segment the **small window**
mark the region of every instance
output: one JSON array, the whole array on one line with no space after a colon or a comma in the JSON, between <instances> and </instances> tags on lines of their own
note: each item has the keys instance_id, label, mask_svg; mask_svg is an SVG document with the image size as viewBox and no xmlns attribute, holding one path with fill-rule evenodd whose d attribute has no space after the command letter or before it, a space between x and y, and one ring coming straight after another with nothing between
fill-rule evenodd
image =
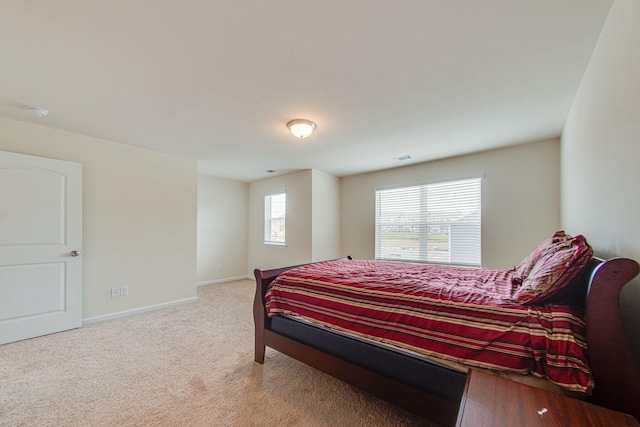
<instances>
[{"instance_id":1,"label":"small window","mask_svg":"<svg viewBox=\"0 0 640 427\"><path fill-rule=\"evenodd\" d=\"M481 178L459 180L381 190L376 190L375 241L375 259L395 260L476 266L481 266Z\"/></svg>"},{"instance_id":2,"label":"small window","mask_svg":"<svg viewBox=\"0 0 640 427\"><path fill-rule=\"evenodd\" d=\"M286 204L286 192L265 195L265 207L264 240L264 244L269 244L282 245L286 244L285 236Z\"/></svg>"}]
</instances>

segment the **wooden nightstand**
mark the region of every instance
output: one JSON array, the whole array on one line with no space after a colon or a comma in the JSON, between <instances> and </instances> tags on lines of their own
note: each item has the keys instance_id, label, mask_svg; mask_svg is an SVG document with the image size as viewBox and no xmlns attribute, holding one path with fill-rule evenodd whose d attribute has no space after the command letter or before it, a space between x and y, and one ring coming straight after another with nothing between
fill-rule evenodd
<instances>
[{"instance_id":1,"label":"wooden nightstand","mask_svg":"<svg viewBox=\"0 0 640 427\"><path fill-rule=\"evenodd\" d=\"M632 416L557 394L515 382L501 377L476 370L470 370L466 383L458 415L457 426L461 427L536 426L636 426L640 425Z\"/></svg>"}]
</instances>

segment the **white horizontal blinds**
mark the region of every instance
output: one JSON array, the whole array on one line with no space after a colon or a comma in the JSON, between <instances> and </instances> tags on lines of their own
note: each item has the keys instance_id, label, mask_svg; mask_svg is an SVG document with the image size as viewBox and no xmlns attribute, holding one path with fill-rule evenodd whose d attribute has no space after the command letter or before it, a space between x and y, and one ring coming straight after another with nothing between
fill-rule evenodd
<instances>
[{"instance_id":1,"label":"white horizontal blinds","mask_svg":"<svg viewBox=\"0 0 640 427\"><path fill-rule=\"evenodd\" d=\"M415 186L401 188L376 191L376 214L375 227L376 259L395 259L420 260L419 239L421 224L425 222L421 217L420 205L421 195L421 187Z\"/></svg>"},{"instance_id":2,"label":"white horizontal blinds","mask_svg":"<svg viewBox=\"0 0 640 427\"><path fill-rule=\"evenodd\" d=\"M278 193L265 195L265 212L264 235L264 242L272 244L285 244L286 203L286 193Z\"/></svg>"},{"instance_id":3,"label":"white horizontal blinds","mask_svg":"<svg viewBox=\"0 0 640 427\"><path fill-rule=\"evenodd\" d=\"M481 204L481 178L468 179L376 191L376 220L375 229L376 259L402 260L480 266Z\"/></svg>"}]
</instances>

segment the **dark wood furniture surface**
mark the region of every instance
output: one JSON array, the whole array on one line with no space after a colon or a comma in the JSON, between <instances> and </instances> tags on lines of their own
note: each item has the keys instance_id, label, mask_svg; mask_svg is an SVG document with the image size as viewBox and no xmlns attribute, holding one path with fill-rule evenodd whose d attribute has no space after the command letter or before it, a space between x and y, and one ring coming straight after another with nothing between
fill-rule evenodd
<instances>
[{"instance_id":1,"label":"dark wood furniture surface","mask_svg":"<svg viewBox=\"0 0 640 427\"><path fill-rule=\"evenodd\" d=\"M512 381L499 376L472 369L468 375L464 393L461 403L457 423L457 427L506 427L517 426L521 427L546 426L602 426L631 427L640 425L632 416L561 395Z\"/></svg>"},{"instance_id":2,"label":"dark wood furniture surface","mask_svg":"<svg viewBox=\"0 0 640 427\"><path fill-rule=\"evenodd\" d=\"M583 275L583 292L578 298L584 304L587 321L587 335L592 371L596 385L593 396L589 399L591 403L630 414L640 421L640 385L620 316L619 295L622 288L640 272L640 265L633 260L625 258L614 258L606 261L594 258ZM291 266L270 270L255 269L256 287L253 309L255 328L255 362L264 363L265 347L269 347L379 397L443 426L452 426L456 424L460 402L445 399L437 392L427 392L340 358L328 354L326 350L313 347L271 330L271 319L267 316L264 304L264 297L270 283L281 273L297 266Z\"/></svg>"}]
</instances>

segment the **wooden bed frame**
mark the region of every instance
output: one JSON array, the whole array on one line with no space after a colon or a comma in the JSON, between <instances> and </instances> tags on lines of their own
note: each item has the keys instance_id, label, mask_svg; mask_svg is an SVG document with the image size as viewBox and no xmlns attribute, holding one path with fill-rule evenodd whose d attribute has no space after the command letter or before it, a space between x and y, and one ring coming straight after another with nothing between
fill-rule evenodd
<instances>
[{"instance_id":1,"label":"wooden bed frame","mask_svg":"<svg viewBox=\"0 0 640 427\"><path fill-rule=\"evenodd\" d=\"M596 386L589 401L595 404L627 413L640 420L640 387L635 366L623 328L619 303L619 294L623 287L639 273L640 267L634 260L623 258L604 260L594 258L582 276L584 292L576 298L578 302L584 304L587 321L587 339L590 362ZM332 355L325 351L288 337L271 329L271 319L265 314L264 297L270 283L281 273L297 266L291 266L270 270L255 270L256 288L253 311L255 326L255 361L263 364L266 345L308 365L443 426L455 425L460 402L446 399L436 394L430 393L354 363Z\"/></svg>"}]
</instances>

